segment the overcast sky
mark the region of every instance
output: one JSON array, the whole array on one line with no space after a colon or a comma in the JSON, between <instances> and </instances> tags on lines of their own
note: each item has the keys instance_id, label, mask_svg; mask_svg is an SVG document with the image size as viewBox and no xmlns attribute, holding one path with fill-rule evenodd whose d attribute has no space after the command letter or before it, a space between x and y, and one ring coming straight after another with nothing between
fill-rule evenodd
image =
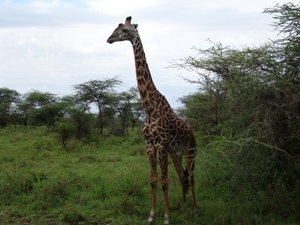
<instances>
[{"instance_id":1,"label":"overcast sky","mask_svg":"<svg viewBox=\"0 0 300 225\"><path fill-rule=\"evenodd\" d=\"M132 23L139 24L139 31L144 47L151 73L158 89L166 96L172 107L178 107L177 98L197 91L197 85L185 82L180 76L192 79L197 79L197 74L181 70L167 68L172 60L196 55L196 51L190 50L193 46L204 49L210 46L207 39L227 45L238 47L243 46L259 46L270 38L275 40L277 33L271 25L273 20L271 15L262 13L265 8L273 7L278 3L283 4L283 1L273 0L178 0L46 0L42 1L22 0L0 0L0 87L6 87L17 91L23 94L33 89L45 92L49 92L61 96L74 93L73 85L96 79L101 80L117 76L125 83L116 91L124 91L136 85L133 52L130 42L119 42L111 45L105 42L119 23L124 23L126 16L132 16Z\"/></svg>"}]
</instances>

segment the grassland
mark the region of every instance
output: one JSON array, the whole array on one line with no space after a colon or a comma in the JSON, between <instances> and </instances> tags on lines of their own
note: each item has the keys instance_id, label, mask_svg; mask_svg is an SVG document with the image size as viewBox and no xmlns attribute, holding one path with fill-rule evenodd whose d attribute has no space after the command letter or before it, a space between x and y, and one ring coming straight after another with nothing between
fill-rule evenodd
<instances>
[{"instance_id":1,"label":"grassland","mask_svg":"<svg viewBox=\"0 0 300 225\"><path fill-rule=\"evenodd\" d=\"M63 149L56 133L43 127L33 128L10 127L0 130L0 224L28 224L32 225L45 224L94 224L105 225L146 224L150 206L149 164L145 151L143 139L137 131L132 131L126 137L106 136L96 136L91 140L68 142L69 153ZM264 192L257 191L234 194L221 185L217 185L212 173L204 172L207 162L212 155L199 149L196 161L196 192L200 212L198 216L194 215L190 197L185 204L181 199L181 190L178 178L172 165L169 166L170 184L170 223L179 225L224 224L298 224L297 215L290 217L289 199L280 199L279 194L273 195L278 197L269 200ZM163 202L162 191L159 190L157 200L157 214L156 224L163 224ZM218 169L214 171L221 172L222 168L215 165Z\"/></svg>"}]
</instances>

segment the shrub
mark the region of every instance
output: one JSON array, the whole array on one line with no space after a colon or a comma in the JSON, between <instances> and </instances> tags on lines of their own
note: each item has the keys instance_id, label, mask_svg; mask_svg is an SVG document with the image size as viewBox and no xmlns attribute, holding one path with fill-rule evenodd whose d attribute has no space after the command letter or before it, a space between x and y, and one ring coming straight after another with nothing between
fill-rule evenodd
<instances>
[{"instance_id":1,"label":"shrub","mask_svg":"<svg viewBox=\"0 0 300 225\"><path fill-rule=\"evenodd\" d=\"M74 128L71 124L64 122L60 122L56 125L56 129L59 134L61 139L62 145L65 149L67 152L68 150L67 146L66 144L67 140L71 138L74 133Z\"/></svg>"}]
</instances>

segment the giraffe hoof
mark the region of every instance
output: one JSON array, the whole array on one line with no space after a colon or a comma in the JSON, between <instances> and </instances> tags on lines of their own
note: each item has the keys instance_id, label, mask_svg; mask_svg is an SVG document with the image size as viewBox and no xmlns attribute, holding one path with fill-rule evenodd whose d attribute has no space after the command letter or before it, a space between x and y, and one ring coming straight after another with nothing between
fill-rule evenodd
<instances>
[{"instance_id":1,"label":"giraffe hoof","mask_svg":"<svg viewBox=\"0 0 300 225\"><path fill-rule=\"evenodd\" d=\"M152 218L150 217L147 222L148 224L149 225L153 225L154 223L154 218Z\"/></svg>"},{"instance_id":2,"label":"giraffe hoof","mask_svg":"<svg viewBox=\"0 0 300 225\"><path fill-rule=\"evenodd\" d=\"M169 225L169 217L167 216L165 216L164 225Z\"/></svg>"}]
</instances>

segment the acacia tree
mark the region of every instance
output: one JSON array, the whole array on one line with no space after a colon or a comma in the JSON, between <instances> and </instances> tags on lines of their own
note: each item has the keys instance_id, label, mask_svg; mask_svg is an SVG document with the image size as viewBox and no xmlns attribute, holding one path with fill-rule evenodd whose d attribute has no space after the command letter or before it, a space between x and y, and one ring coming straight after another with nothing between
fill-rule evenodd
<instances>
[{"instance_id":1,"label":"acacia tree","mask_svg":"<svg viewBox=\"0 0 300 225\"><path fill-rule=\"evenodd\" d=\"M77 96L73 95L68 95L60 98L59 104L63 107L60 112L61 116L57 119L55 124L56 126L56 130L59 135L62 142L62 147L69 151L67 145L67 141L72 138L81 139L85 138L87 141L91 137L92 131L92 123L94 120L94 115L89 112L90 107L85 104L77 99Z\"/></svg>"},{"instance_id":2,"label":"acacia tree","mask_svg":"<svg viewBox=\"0 0 300 225\"><path fill-rule=\"evenodd\" d=\"M32 110L32 108L30 104L26 99L26 95L27 97L26 93L25 95L22 95L17 104L18 110L22 121L24 126L27 127L30 114L30 113Z\"/></svg>"},{"instance_id":3,"label":"acacia tree","mask_svg":"<svg viewBox=\"0 0 300 225\"><path fill-rule=\"evenodd\" d=\"M236 181L235 188L240 188L247 184L268 187L278 181L278 177L288 186L295 185L295 175L292 168L294 160L300 153L298 146L300 145L300 30L299 22L300 18L300 6L289 3L270 8L263 11L274 15L275 27L281 35L279 39L254 48L246 47L238 49L212 42L213 46L207 49L195 49L198 54L194 57L189 57L173 62L172 66L176 68L182 68L198 73L200 78L196 81L190 81L199 83L199 92L181 99L186 107L185 116L189 121L201 134L203 147L212 148L217 148L230 160L231 164L227 164L226 171L232 169L230 174L225 174L232 181Z\"/></svg>"},{"instance_id":4,"label":"acacia tree","mask_svg":"<svg viewBox=\"0 0 300 225\"><path fill-rule=\"evenodd\" d=\"M110 96L114 93L114 88L122 83L117 77L112 78L104 80L103 81L99 80L91 80L82 84L74 85L74 88L76 92L77 99L89 105L89 104L93 104L97 107L98 113L98 117L97 115L98 123L97 121L98 126L100 129L100 134L103 134L104 121L103 120L103 112L104 108L108 105L110 100Z\"/></svg>"},{"instance_id":5,"label":"acacia tree","mask_svg":"<svg viewBox=\"0 0 300 225\"><path fill-rule=\"evenodd\" d=\"M277 54L278 59L277 59L281 66L279 68L281 69L279 74L280 78L287 80L293 83L298 82L300 77L299 73L300 57L300 40L299 42L300 34L300 4L296 5L292 3L287 3L282 5L278 4L274 7L265 9L263 13L268 13L273 15L274 21L273 25L275 29L279 31L280 37L278 40L274 41L274 46L275 44L279 50L280 48L280 54Z\"/></svg>"},{"instance_id":6,"label":"acacia tree","mask_svg":"<svg viewBox=\"0 0 300 225\"><path fill-rule=\"evenodd\" d=\"M43 92L36 90L31 90L23 96L23 98L18 104L19 109L21 112L23 117L23 121L25 126L27 125L27 120L30 119L33 124L44 124L49 127L54 125L55 121L55 117L58 116L62 109L62 105L59 102L59 98L54 94L47 92Z\"/></svg>"},{"instance_id":7,"label":"acacia tree","mask_svg":"<svg viewBox=\"0 0 300 225\"><path fill-rule=\"evenodd\" d=\"M142 107L138 97L138 93L137 88L131 87L128 91L122 92L113 97L112 101L112 105L115 111L117 112L121 127L120 132L123 135L127 129L130 123L132 124L132 128L138 119L141 115L141 112L140 107Z\"/></svg>"},{"instance_id":8,"label":"acacia tree","mask_svg":"<svg viewBox=\"0 0 300 225\"><path fill-rule=\"evenodd\" d=\"M20 96L20 94L16 91L11 89L5 88L0 88L0 127L3 128L5 127L11 118L15 116L16 112L13 108L16 104Z\"/></svg>"}]
</instances>

